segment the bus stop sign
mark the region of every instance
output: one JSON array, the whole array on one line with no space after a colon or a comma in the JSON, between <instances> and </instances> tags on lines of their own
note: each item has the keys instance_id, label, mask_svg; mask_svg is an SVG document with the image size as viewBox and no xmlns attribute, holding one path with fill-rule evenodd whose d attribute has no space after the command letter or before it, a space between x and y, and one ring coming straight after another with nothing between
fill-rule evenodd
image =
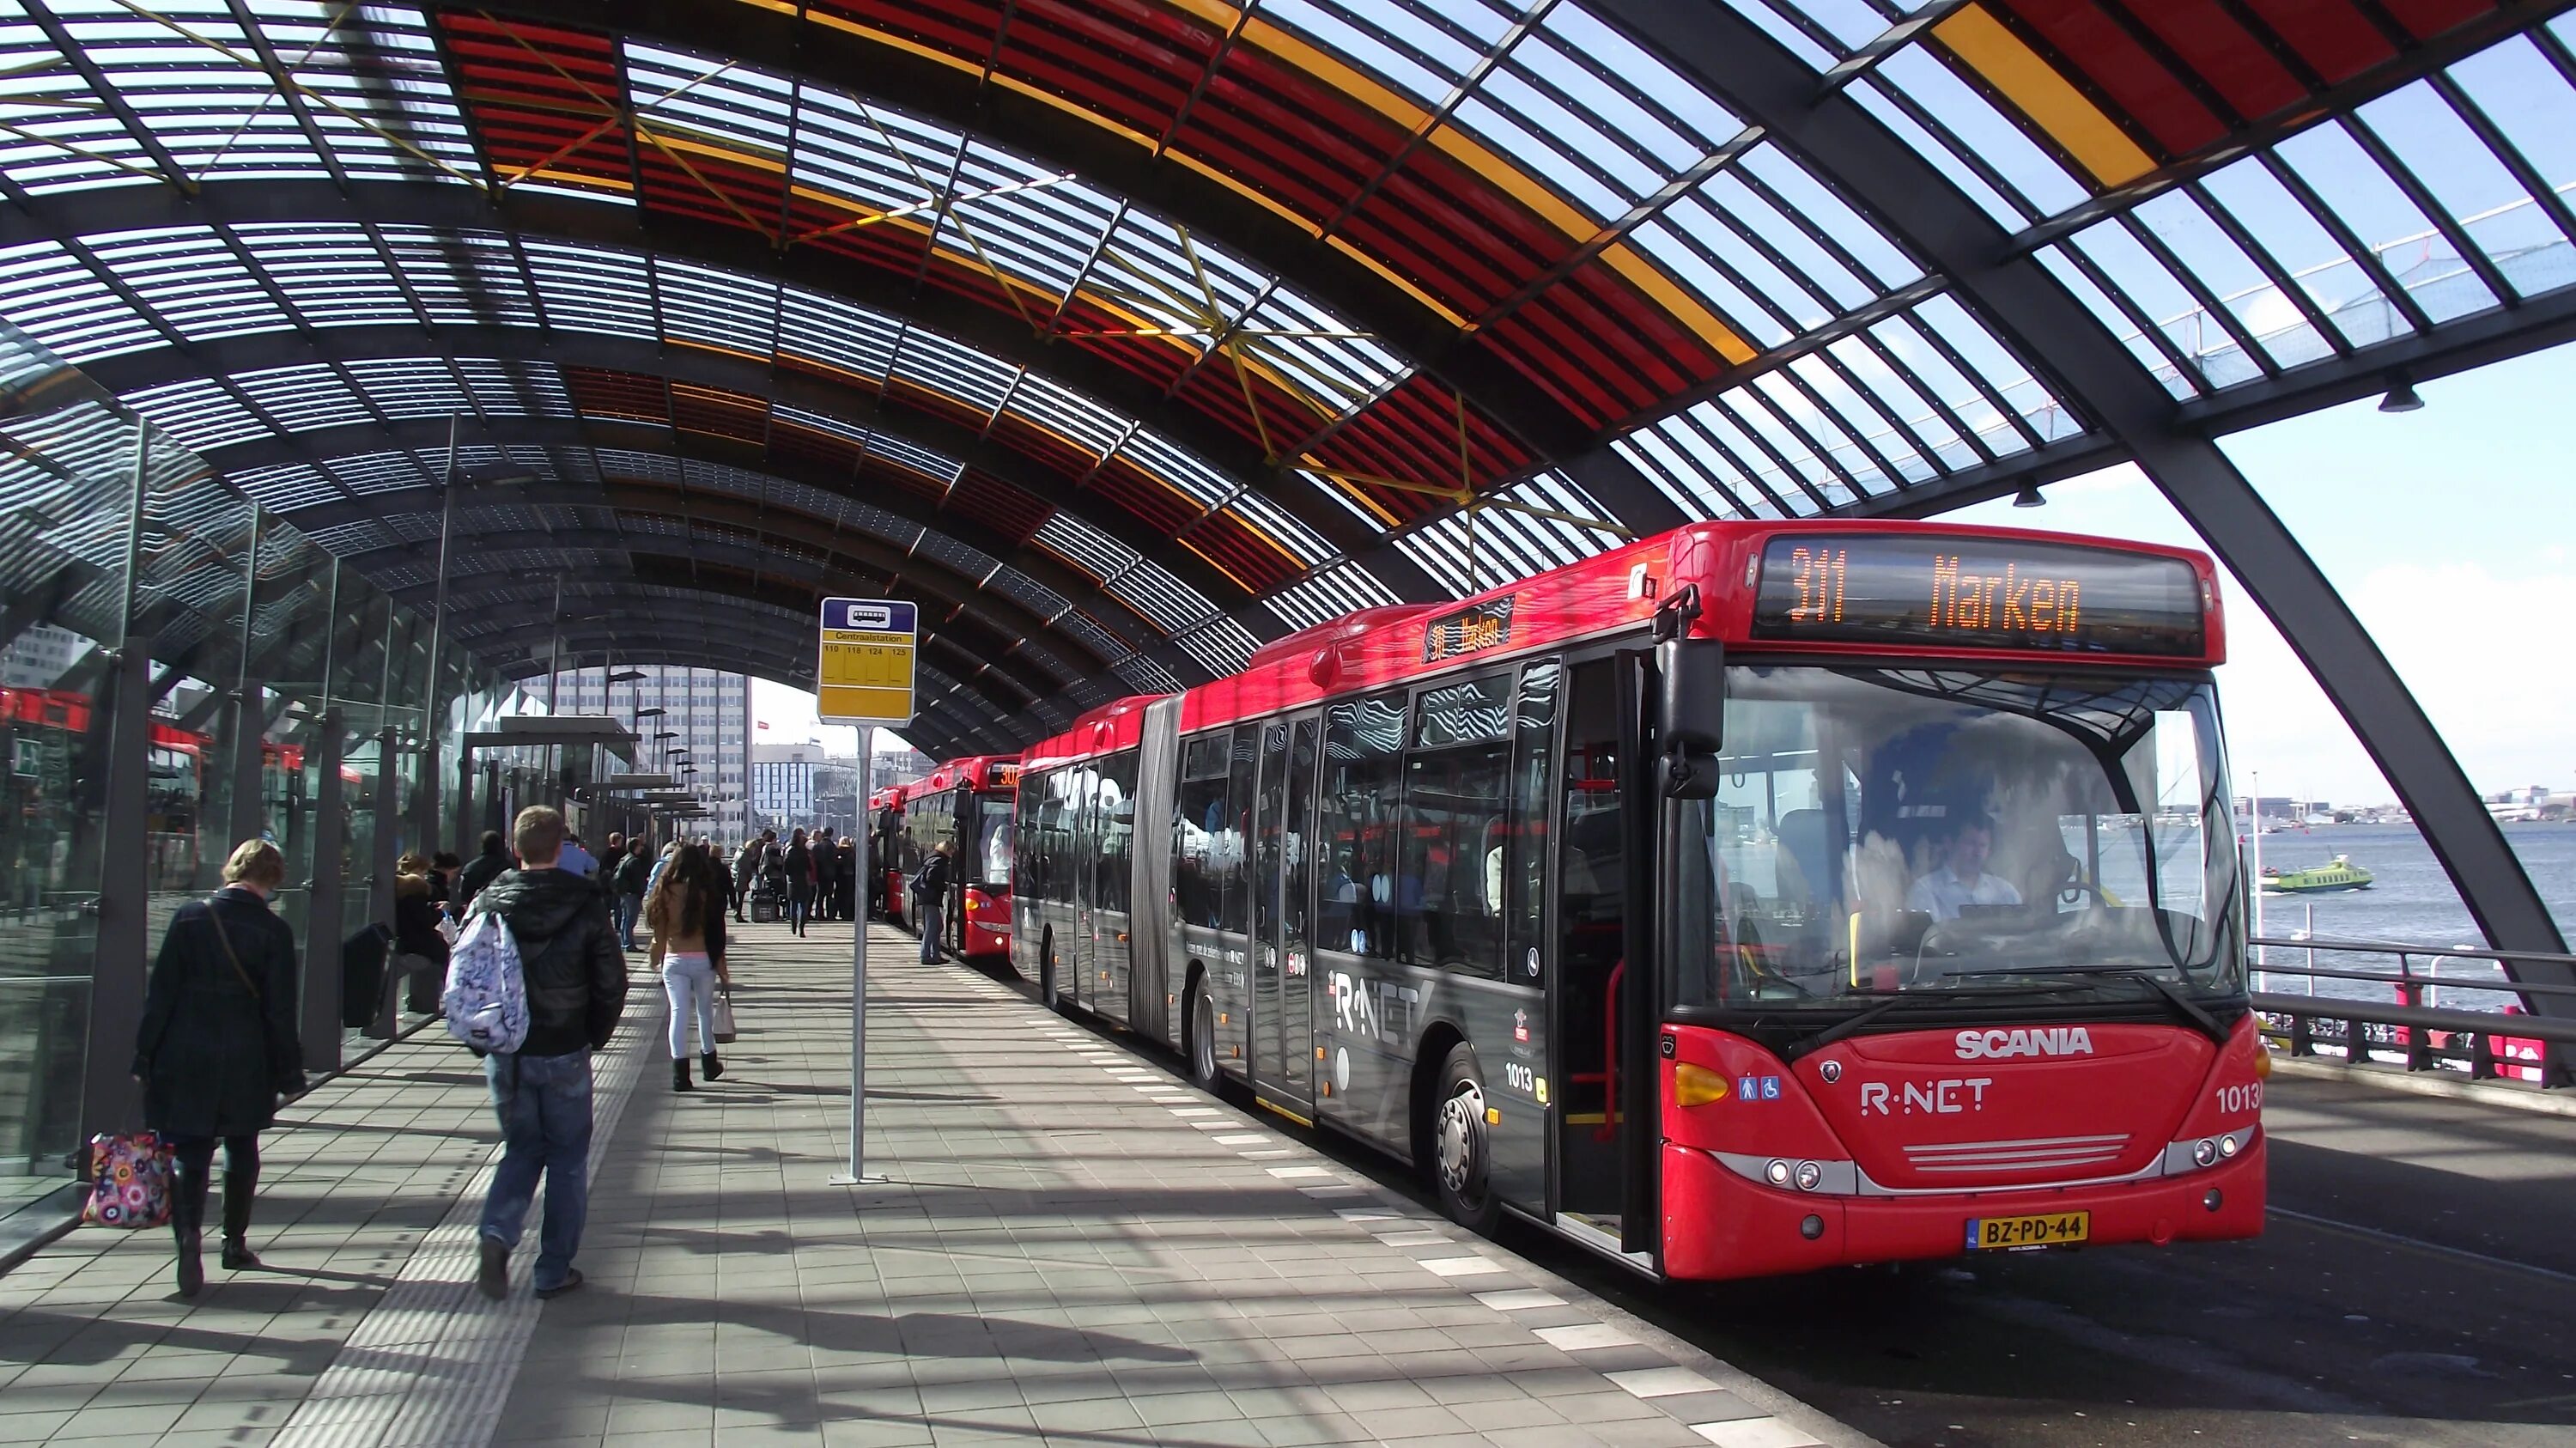
<instances>
[{"instance_id":1,"label":"bus stop sign","mask_svg":"<svg viewBox=\"0 0 2576 1448\"><path fill-rule=\"evenodd\" d=\"M908 726L914 713L915 662L918 618L915 605L907 601L827 597L821 604L817 679L818 715L824 723Z\"/></svg>"}]
</instances>

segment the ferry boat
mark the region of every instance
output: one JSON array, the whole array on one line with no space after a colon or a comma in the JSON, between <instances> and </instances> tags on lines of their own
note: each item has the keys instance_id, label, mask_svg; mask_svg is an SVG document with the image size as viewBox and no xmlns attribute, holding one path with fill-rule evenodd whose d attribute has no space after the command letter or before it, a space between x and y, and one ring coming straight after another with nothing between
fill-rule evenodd
<instances>
[{"instance_id":1,"label":"ferry boat","mask_svg":"<svg viewBox=\"0 0 2576 1448\"><path fill-rule=\"evenodd\" d=\"M2351 863L2347 855L2337 853L2328 865L2288 871L2267 867L2262 872L2260 884L2264 892L2278 894L2321 893L2366 889L2372 885L2374 877L2370 872Z\"/></svg>"}]
</instances>

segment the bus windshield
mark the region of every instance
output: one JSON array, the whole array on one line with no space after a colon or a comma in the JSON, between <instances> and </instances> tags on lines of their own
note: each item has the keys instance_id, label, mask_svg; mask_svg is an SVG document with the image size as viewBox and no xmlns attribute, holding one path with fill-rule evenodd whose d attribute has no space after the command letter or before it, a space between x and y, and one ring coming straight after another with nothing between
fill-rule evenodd
<instances>
[{"instance_id":1,"label":"bus windshield","mask_svg":"<svg viewBox=\"0 0 2576 1448\"><path fill-rule=\"evenodd\" d=\"M2138 975L2199 997L2233 996L2244 990L2242 913L2229 794L2213 696L2206 678L2088 676L1949 668L1732 666L1718 794L1686 816L1678 880L1685 921L1710 933L1683 946L1669 998L1675 1006L1754 1009L1847 1008L1869 998L2009 983L2062 988L2075 998L2134 1001L2146 990Z\"/></svg>"},{"instance_id":2,"label":"bus windshield","mask_svg":"<svg viewBox=\"0 0 2576 1448\"><path fill-rule=\"evenodd\" d=\"M1011 877L1012 851L1011 827L1015 808L1014 796L1009 791L965 796L973 802L974 822L971 834L972 848L961 873L965 882L985 886L1007 885Z\"/></svg>"}]
</instances>

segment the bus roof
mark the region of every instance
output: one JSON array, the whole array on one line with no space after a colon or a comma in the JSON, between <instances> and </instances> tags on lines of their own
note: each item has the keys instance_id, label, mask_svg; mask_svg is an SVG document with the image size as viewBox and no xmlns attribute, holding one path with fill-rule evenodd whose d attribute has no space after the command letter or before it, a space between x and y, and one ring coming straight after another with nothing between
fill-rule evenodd
<instances>
[{"instance_id":1,"label":"bus roof","mask_svg":"<svg viewBox=\"0 0 2576 1448\"><path fill-rule=\"evenodd\" d=\"M1643 626L1684 586L1697 586L1701 607L1690 634L1723 640L1735 651L1928 659L1974 658L2004 664L2106 663L2201 669L2224 661L2224 633L2213 563L2197 550L2032 530L1902 521L1836 520L1714 522L1690 525L1447 604L1399 605L1367 610L1262 645L1239 672L1184 691L1180 726L1183 731L1260 716L1333 696L1395 685L1476 662L1504 659ZM1875 537L1937 547L1942 543L2070 547L2185 563L2199 583L2200 646L2179 656L1976 645L1798 640L1756 637L1754 587L1767 545L1780 538L1843 546ZM1029 768L1043 768L1131 748L1138 740L1143 709L1158 696L1135 696L1093 709L1061 733L1031 745L1023 756Z\"/></svg>"}]
</instances>

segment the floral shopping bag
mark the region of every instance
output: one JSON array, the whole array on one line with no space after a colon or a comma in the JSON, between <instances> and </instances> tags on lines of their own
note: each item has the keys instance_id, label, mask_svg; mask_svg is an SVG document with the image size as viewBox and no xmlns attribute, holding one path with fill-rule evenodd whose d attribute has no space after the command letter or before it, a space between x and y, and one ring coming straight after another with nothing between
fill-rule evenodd
<instances>
[{"instance_id":1,"label":"floral shopping bag","mask_svg":"<svg viewBox=\"0 0 2576 1448\"><path fill-rule=\"evenodd\" d=\"M91 1142L92 1187L83 1213L83 1221L116 1228L137 1229L166 1225L171 1218L174 1157L170 1144L153 1131L124 1134L99 1133Z\"/></svg>"}]
</instances>

